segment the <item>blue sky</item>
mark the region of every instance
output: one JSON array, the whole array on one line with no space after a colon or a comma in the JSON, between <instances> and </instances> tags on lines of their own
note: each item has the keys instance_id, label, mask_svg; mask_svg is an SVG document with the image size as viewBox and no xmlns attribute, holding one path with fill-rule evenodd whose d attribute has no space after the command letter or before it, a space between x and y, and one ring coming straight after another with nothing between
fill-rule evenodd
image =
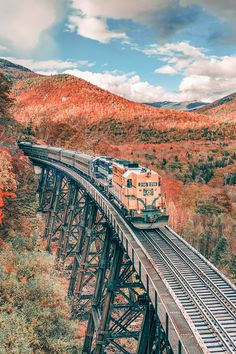
<instances>
[{"instance_id":1,"label":"blue sky","mask_svg":"<svg viewBox=\"0 0 236 354\"><path fill-rule=\"evenodd\" d=\"M210 101L236 91L236 0L81 0L0 0L0 56L28 67L33 70L44 74L69 73L87 80L103 88L130 99L141 102L149 102L167 100L199 100Z\"/></svg>"}]
</instances>

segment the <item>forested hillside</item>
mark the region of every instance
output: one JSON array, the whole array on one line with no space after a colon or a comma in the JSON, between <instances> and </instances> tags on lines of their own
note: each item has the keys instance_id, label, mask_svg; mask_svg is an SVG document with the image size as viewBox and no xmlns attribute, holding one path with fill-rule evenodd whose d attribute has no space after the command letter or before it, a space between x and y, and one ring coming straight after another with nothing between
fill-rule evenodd
<instances>
[{"instance_id":1,"label":"forested hillside","mask_svg":"<svg viewBox=\"0 0 236 354\"><path fill-rule=\"evenodd\" d=\"M17 148L16 143L17 137L24 136L24 129L9 117L9 108L12 103L9 99L7 93L10 88L10 83L0 74L0 311L0 353L77 353L79 349L79 342L76 332L75 324L70 319L69 305L65 302L65 291L58 276L54 270L53 257L43 251L39 237L42 226L36 215L36 189L37 185L33 170L28 161Z\"/></svg>"}]
</instances>

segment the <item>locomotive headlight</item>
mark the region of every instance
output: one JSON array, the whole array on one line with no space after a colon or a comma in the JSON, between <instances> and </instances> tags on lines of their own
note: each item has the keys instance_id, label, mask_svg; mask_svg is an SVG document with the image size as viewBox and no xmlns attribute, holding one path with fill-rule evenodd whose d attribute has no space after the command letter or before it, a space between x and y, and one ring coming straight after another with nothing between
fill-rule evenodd
<instances>
[{"instance_id":1,"label":"locomotive headlight","mask_svg":"<svg viewBox=\"0 0 236 354\"><path fill-rule=\"evenodd\" d=\"M139 214L141 214L141 210L137 210L137 214L141 215Z\"/></svg>"},{"instance_id":2,"label":"locomotive headlight","mask_svg":"<svg viewBox=\"0 0 236 354\"><path fill-rule=\"evenodd\" d=\"M164 211L164 209L162 208L160 210L162 214Z\"/></svg>"}]
</instances>

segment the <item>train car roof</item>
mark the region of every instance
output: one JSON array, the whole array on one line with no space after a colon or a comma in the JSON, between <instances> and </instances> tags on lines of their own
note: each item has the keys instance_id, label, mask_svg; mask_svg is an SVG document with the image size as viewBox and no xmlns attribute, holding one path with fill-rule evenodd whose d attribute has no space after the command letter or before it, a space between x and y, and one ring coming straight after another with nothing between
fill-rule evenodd
<instances>
[{"instance_id":1,"label":"train car roof","mask_svg":"<svg viewBox=\"0 0 236 354\"><path fill-rule=\"evenodd\" d=\"M143 167L136 169L128 169L123 175L123 177L127 178L130 174L134 173L139 174L144 174L148 172L149 171L150 171L152 175L157 175L159 174L155 171L146 169L147 168L141 168Z\"/></svg>"},{"instance_id":2,"label":"train car roof","mask_svg":"<svg viewBox=\"0 0 236 354\"><path fill-rule=\"evenodd\" d=\"M89 159L93 159L94 157L94 156L80 152L76 152L75 154L82 157L82 158Z\"/></svg>"},{"instance_id":3,"label":"train car roof","mask_svg":"<svg viewBox=\"0 0 236 354\"><path fill-rule=\"evenodd\" d=\"M50 147L50 150L55 151L61 151L62 149L63 148L55 147Z\"/></svg>"},{"instance_id":4,"label":"train car roof","mask_svg":"<svg viewBox=\"0 0 236 354\"><path fill-rule=\"evenodd\" d=\"M43 149L47 149L50 148L49 146L45 145L33 144L32 147L37 148Z\"/></svg>"}]
</instances>

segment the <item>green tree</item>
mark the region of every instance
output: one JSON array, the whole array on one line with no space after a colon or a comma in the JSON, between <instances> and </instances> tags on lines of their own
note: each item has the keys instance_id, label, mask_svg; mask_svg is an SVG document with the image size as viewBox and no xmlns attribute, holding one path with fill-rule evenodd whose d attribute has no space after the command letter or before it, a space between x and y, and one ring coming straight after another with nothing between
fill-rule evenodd
<instances>
[{"instance_id":1,"label":"green tree","mask_svg":"<svg viewBox=\"0 0 236 354\"><path fill-rule=\"evenodd\" d=\"M236 256L235 254L233 255L232 256L230 264L230 270L235 280L236 280Z\"/></svg>"},{"instance_id":2,"label":"green tree","mask_svg":"<svg viewBox=\"0 0 236 354\"><path fill-rule=\"evenodd\" d=\"M223 237L220 237L213 252L211 259L212 263L217 266L221 266L225 264L226 260L225 257L229 246L228 241L226 237L222 236Z\"/></svg>"},{"instance_id":3,"label":"green tree","mask_svg":"<svg viewBox=\"0 0 236 354\"><path fill-rule=\"evenodd\" d=\"M164 157L161 163L161 168L164 168L166 166L167 162L167 161Z\"/></svg>"}]
</instances>

